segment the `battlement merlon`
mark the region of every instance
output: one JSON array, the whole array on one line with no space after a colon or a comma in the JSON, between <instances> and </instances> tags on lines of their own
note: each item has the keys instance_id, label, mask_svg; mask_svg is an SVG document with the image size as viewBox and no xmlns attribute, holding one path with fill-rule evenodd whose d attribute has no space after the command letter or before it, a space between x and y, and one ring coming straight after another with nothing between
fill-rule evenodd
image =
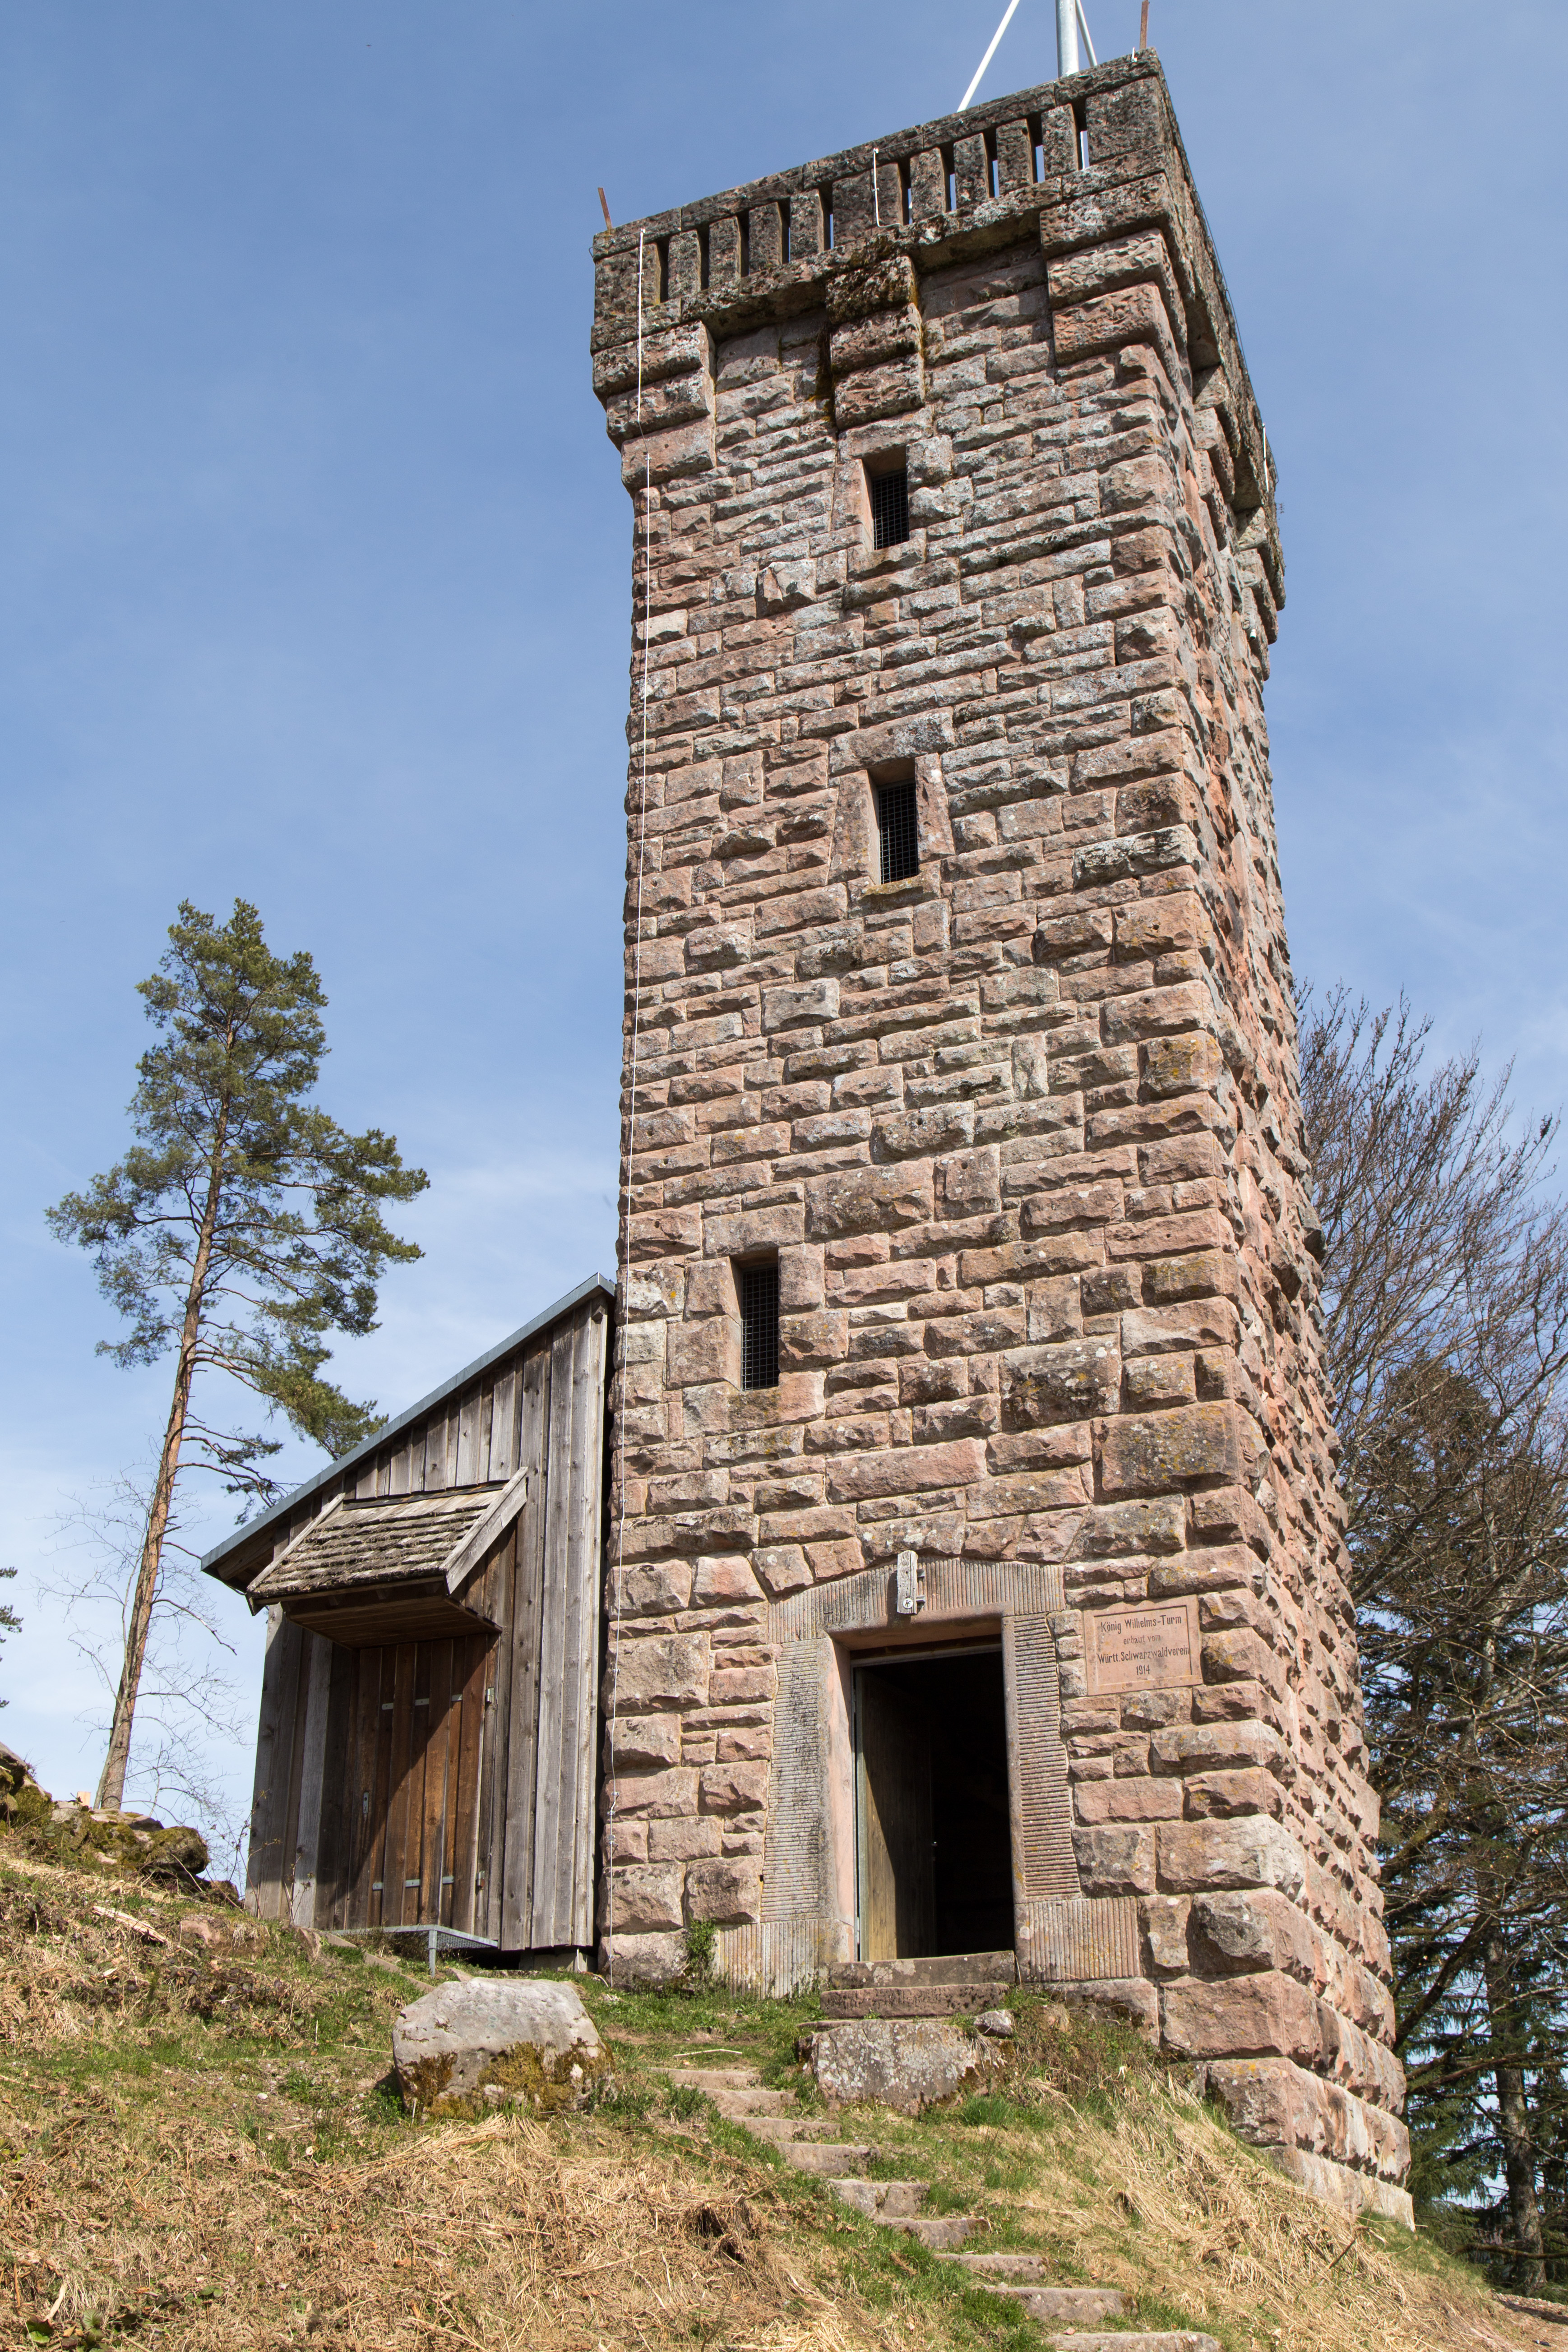
<instances>
[{"instance_id":1,"label":"battlement merlon","mask_svg":"<svg viewBox=\"0 0 1568 2352\"><path fill-rule=\"evenodd\" d=\"M1054 291L1080 312L1145 285L1161 297L1147 308L1149 339L1163 342L1198 411L1213 410L1225 440L1216 471L1226 472L1236 545L1257 553L1261 621L1270 640L1285 589L1271 459L1225 282L1156 55L1147 50L843 152L595 236L595 377L628 486L641 485L648 452L626 447L650 436L671 436L655 480L700 467L704 337L729 338L772 320L826 307L832 329L864 339L869 313L907 304L921 275L1018 240L1022 226L1035 217ZM642 421L636 420L638 247L642 252ZM1096 247L1119 248L1109 274L1071 267Z\"/></svg>"}]
</instances>

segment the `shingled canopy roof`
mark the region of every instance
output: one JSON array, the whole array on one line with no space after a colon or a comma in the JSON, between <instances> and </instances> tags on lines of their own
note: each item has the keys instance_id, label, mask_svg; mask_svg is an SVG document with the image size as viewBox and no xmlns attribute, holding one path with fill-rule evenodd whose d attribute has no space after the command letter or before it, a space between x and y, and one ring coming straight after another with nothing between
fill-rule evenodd
<instances>
[{"instance_id":1,"label":"shingled canopy roof","mask_svg":"<svg viewBox=\"0 0 1568 2352\"><path fill-rule=\"evenodd\" d=\"M327 1464L279 1501L239 1526L202 1558L201 1570L237 1590L247 1590L258 1569L267 1565L280 1531L316 1498L356 1486L379 1459L389 1459L402 1440L466 1391L482 1382L492 1369L521 1355L529 1342L569 1316L582 1302L596 1297L612 1307L616 1293L613 1282L595 1273L380 1427L345 1455Z\"/></svg>"},{"instance_id":2,"label":"shingled canopy roof","mask_svg":"<svg viewBox=\"0 0 1568 2352\"><path fill-rule=\"evenodd\" d=\"M492 1622L461 1602L461 1590L523 1506L528 1480L522 1472L508 1482L437 1493L361 1499L335 1497L248 1587L247 1597L253 1611L276 1602L296 1623L350 1646L442 1638L493 1628Z\"/></svg>"}]
</instances>

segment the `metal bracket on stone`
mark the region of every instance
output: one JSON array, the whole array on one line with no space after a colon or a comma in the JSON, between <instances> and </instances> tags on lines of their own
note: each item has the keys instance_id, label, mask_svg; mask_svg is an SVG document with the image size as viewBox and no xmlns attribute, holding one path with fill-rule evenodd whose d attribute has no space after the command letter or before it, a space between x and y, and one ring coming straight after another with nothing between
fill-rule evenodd
<instances>
[{"instance_id":1,"label":"metal bracket on stone","mask_svg":"<svg viewBox=\"0 0 1568 2352\"><path fill-rule=\"evenodd\" d=\"M926 1605L924 1572L914 1551L902 1551L898 1554L895 1566L895 1611L900 1617L912 1617Z\"/></svg>"}]
</instances>

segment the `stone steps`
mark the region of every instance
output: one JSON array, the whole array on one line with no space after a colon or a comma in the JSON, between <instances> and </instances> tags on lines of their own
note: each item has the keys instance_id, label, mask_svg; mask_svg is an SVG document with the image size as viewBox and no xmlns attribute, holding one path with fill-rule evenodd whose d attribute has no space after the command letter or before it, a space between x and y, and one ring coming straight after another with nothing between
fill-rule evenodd
<instances>
[{"instance_id":1,"label":"stone steps","mask_svg":"<svg viewBox=\"0 0 1568 2352\"><path fill-rule=\"evenodd\" d=\"M1049 2338L1058 2352L1222 2352L1222 2348L1213 2336L1199 2331L1172 2331L1133 2332L1115 2331L1056 2333Z\"/></svg>"},{"instance_id":2,"label":"stone steps","mask_svg":"<svg viewBox=\"0 0 1568 2352\"><path fill-rule=\"evenodd\" d=\"M1017 1980L1016 1956L1011 1950L841 1964L831 1969L820 1999L825 2023L865 2019L937 2018L973 2014L999 2005Z\"/></svg>"},{"instance_id":3,"label":"stone steps","mask_svg":"<svg viewBox=\"0 0 1568 2352\"><path fill-rule=\"evenodd\" d=\"M1041 2325L1059 2329L1063 2323L1076 2323L1080 2326L1125 2315L1125 2300L1117 2291L1085 2288L1015 2285L1001 2282L984 2281L987 2291L1008 2298ZM1113 2340L1119 2347L1145 2345L1147 2338L1118 2333Z\"/></svg>"},{"instance_id":4,"label":"stone steps","mask_svg":"<svg viewBox=\"0 0 1568 2352\"><path fill-rule=\"evenodd\" d=\"M1118 2290L1089 2286L1066 2286L1051 2282L1043 2257L1025 2254L990 2253L955 2256L954 2261L973 2277L976 2284L1018 2303L1034 2318L1047 2325L1072 2322L1087 2325L1126 2316L1126 2297Z\"/></svg>"},{"instance_id":5,"label":"stone steps","mask_svg":"<svg viewBox=\"0 0 1568 2352\"><path fill-rule=\"evenodd\" d=\"M786 2091L763 2089L760 2085L754 2093L728 2089L710 2094L719 2111L731 2120L773 2119L792 2119L796 2110L793 2095Z\"/></svg>"},{"instance_id":6,"label":"stone steps","mask_svg":"<svg viewBox=\"0 0 1568 2352\"><path fill-rule=\"evenodd\" d=\"M1197 2331L1100 2332L1094 2323L1127 2316L1127 2299L1120 2290L1089 2286L1066 2286L1049 2283L1047 2266L1040 2255L1003 2252L954 2255L953 2262L986 2290L1017 2302L1026 2314L1050 2330L1050 2341L1058 2352L1221 2352L1215 2339ZM1061 2333L1062 2322L1079 2323L1070 2333Z\"/></svg>"},{"instance_id":7,"label":"stone steps","mask_svg":"<svg viewBox=\"0 0 1568 2352\"><path fill-rule=\"evenodd\" d=\"M668 2070L669 2082L679 2087L700 2090L712 2099L721 2113L779 2145L798 2139L820 2141L835 2128L830 2116L801 2112L791 2091L766 2087L754 2070L700 2070L676 2066Z\"/></svg>"},{"instance_id":8,"label":"stone steps","mask_svg":"<svg viewBox=\"0 0 1568 2352\"><path fill-rule=\"evenodd\" d=\"M1035 2254L1004 2252L963 2255L956 2259L958 2266L975 2275L979 2283L988 2284L994 2279L1036 2284L1047 2276L1046 2258Z\"/></svg>"},{"instance_id":9,"label":"stone steps","mask_svg":"<svg viewBox=\"0 0 1568 2352\"><path fill-rule=\"evenodd\" d=\"M823 2022L844 2021L865 2018L928 2018L973 2014L997 2004L994 1996L1008 1989L971 1980L967 1982L871 1988L826 1988L820 1996Z\"/></svg>"},{"instance_id":10,"label":"stone steps","mask_svg":"<svg viewBox=\"0 0 1568 2352\"><path fill-rule=\"evenodd\" d=\"M830 2138L837 2126L830 2118L784 2114L775 2115L749 2115L744 2118L748 2128L760 2137L770 2140L781 2147L786 2143L819 2141Z\"/></svg>"},{"instance_id":11,"label":"stone steps","mask_svg":"<svg viewBox=\"0 0 1568 2352\"><path fill-rule=\"evenodd\" d=\"M744 2123L795 2122L799 2115L792 2093L764 2087L753 2070L743 2068L678 2067L669 2069L669 2079L679 2087L696 2089L712 2099L721 2116Z\"/></svg>"},{"instance_id":12,"label":"stone steps","mask_svg":"<svg viewBox=\"0 0 1568 2352\"><path fill-rule=\"evenodd\" d=\"M933 2252L947 2253L963 2245L975 2228L974 2217L965 2215L927 2216L920 2210L930 2192L930 2184L921 2180L888 2181L848 2179L827 2180L826 2187L840 2200L881 2225L916 2238Z\"/></svg>"},{"instance_id":13,"label":"stone steps","mask_svg":"<svg viewBox=\"0 0 1568 2352\"><path fill-rule=\"evenodd\" d=\"M921 2180L889 2180L846 2178L833 2178L826 2183L838 2200L870 2219L880 2221L906 2220L917 2217L929 2193L930 2184Z\"/></svg>"},{"instance_id":14,"label":"stone steps","mask_svg":"<svg viewBox=\"0 0 1568 2352\"><path fill-rule=\"evenodd\" d=\"M792 2094L765 2087L752 2068L685 2066L669 2069L671 2082L704 2092L722 2114L772 2142L789 2164L816 2179L839 2201L879 2226L917 2239L933 2252L953 2259L981 2285L1014 2302L1047 2330L1056 2352L1221 2352L1213 2337L1192 2332L1140 2333L1096 2332L1096 2323L1125 2317L1126 2300L1117 2290L1054 2284L1037 2254L962 2252L976 2224L970 2215L930 2215L923 2211L931 2184L920 2179L886 2180L866 2177L866 2168L882 2153L875 2145L826 2139L830 2123L795 2111ZM950 1984L934 1979L901 1988L914 2000L961 1991L965 1998L937 2015L984 2005L984 1988L1002 1979L974 1975ZM862 1986L851 1989L871 2001L888 2000L889 1987ZM1078 2332L1060 2333L1062 2324L1077 2322ZM967 1956L981 1962L1001 1956ZM901 2012L930 2016L930 2009Z\"/></svg>"},{"instance_id":15,"label":"stone steps","mask_svg":"<svg viewBox=\"0 0 1568 2352\"><path fill-rule=\"evenodd\" d=\"M830 1969L826 1982L829 1990L914 1988L963 1984L973 1986L1015 1985L1017 1980L1016 1957L1011 1949L1003 1951L840 1963Z\"/></svg>"},{"instance_id":16,"label":"stone steps","mask_svg":"<svg viewBox=\"0 0 1568 2352\"><path fill-rule=\"evenodd\" d=\"M771 2142L794 2168L825 2179L832 2189L876 2159L881 2152L873 2145L829 2139L826 2136L833 2127L827 2120L801 2115L790 2093L765 2087L752 2069L671 2068L670 2080L679 2085L699 2089L711 2097L720 2113Z\"/></svg>"},{"instance_id":17,"label":"stone steps","mask_svg":"<svg viewBox=\"0 0 1568 2352\"><path fill-rule=\"evenodd\" d=\"M891 2218L885 2221L882 2225L916 2238L932 2252L946 2254L962 2246L973 2231L975 2223L972 2216L955 2215L940 2217Z\"/></svg>"},{"instance_id":18,"label":"stone steps","mask_svg":"<svg viewBox=\"0 0 1568 2352\"><path fill-rule=\"evenodd\" d=\"M881 2151L872 2145L812 2141L808 2139L786 2140L780 2137L773 2142L794 2168L834 2180L846 2177L852 2169L863 2168L879 2158Z\"/></svg>"},{"instance_id":19,"label":"stone steps","mask_svg":"<svg viewBox=\"0 0 1568 2352\"><path fill-rule=\"evenodd\" d=\"M879 2224L916 2237L934 2252L951 2252L963 2245L975 2226L971 2216L925 2216L921 2210L931 2189L929 2182L873 2180L863 2177L865 2168L882 2154L874 2144L828 2140L822 2136L832 2126L825 2120L798 2114L791 2093L767 2088L751 2068L671 2067L670 2082L704 2092L727 2119L739 2122L772 2143L790 2165L821 2180L831 2195Z\"/></svg>"}]
</instances>

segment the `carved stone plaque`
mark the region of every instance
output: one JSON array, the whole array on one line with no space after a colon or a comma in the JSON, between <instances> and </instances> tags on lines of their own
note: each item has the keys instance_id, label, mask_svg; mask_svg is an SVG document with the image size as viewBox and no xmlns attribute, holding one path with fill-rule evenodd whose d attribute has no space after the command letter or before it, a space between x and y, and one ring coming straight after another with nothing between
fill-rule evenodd
<instances>
[{"instance_id":1,"label":"carved stone plaque","mask_svg":"<svg viewBox=\"0 0 1568 2352\"><path fill-rule=\"evenodd\" d=\"M1172 1687L1202 1683L1197 1600L1194 1595L1169 1601L1083 1612L1086 1684L1090 1694L1143 1687Z\"/></svg>"}]
</instances>

